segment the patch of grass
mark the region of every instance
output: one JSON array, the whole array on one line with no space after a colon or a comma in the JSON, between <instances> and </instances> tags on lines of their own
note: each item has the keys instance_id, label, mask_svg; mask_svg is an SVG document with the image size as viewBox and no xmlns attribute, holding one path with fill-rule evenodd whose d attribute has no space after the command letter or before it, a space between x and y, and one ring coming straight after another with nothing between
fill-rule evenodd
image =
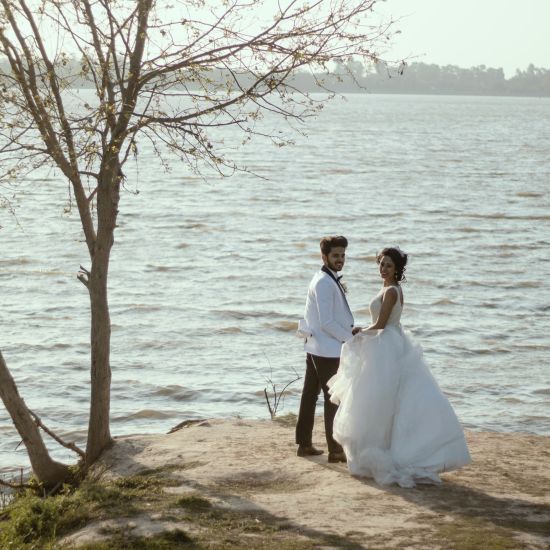
<instances>
[{"instance_id":1,"label":"patch of grass","mask_svg":"<svg viewBox=\"0 0 550 550\"><path fill-rule=\"evenodd\" d=\"M113 515L134 515L139 512L134 503L135 493L131 491L125 491L113 486L100 483L84 483L75 493L75 497L80 497L83 502L88 504L94 511L93 517L101 517Z\"/></svg>"},{"instance_id":2,"label":"patch of grass","mask_svg":"<svg viewBox=\"0 0 550 550\"><path fill-rule=\"evenodd\" d=\"M253 475L250 474L236 475L216 480L216 486L239 494L247 494L260 492L276 494L293 492L301 490L308 486L297 478L276 476L272 471L257 472Z\"/></svg>"},{"instance_id":3,"label":"patch of grass","mask_svg":"<svg viewBox=\"0 0 550 550\"><path fill-rule=\"evenodd\" d=\"M519 517L515 517L517 518L495 519L492 521L498 526L516 531L522 531L534 534L544 535L550 538L550 522L543 520L537 521Z\"/></svg>"},{"instance_id":4,"label":"patch of grass","mask_svg":"<svg viewBox=\"0 0 550 550\"><path fill-rule=\"evenodd\" d=\"M452 522L446 522L441 525L433 536L434 540L441 541L444 547L454 550L477 550L481 548L485 550L506 550L511 549L518 550L525 547L519 540L515 539L509 531L479 519L474 518L470 520L459 520Z\"/></svg>"},{"instance_id":5,"label":"patch of grass","mask_svg":"<svg viewBox=\"0 0 550 550\"><path fill-rule=\"evenodd\" d=\"M138 474L133 476L116 478L111 482L114 486L119 488L130 494L137 496L144 494L161 493L163 486L179 485L179 481L172 479L163 477L157 474Z\"/></svg>"},{"instance_id":6,"label":"patch of grass","mask_svg":"<svg viewBox=\"0 0 550 550\"><path fill-rule=\"evenodd\" d=\"M120 534L115 536L104 542L93 543L78 547L82 550L170 550L203 548L198 545L182 530L175 530L162 533L148 538L142 537L137 537Z\"/></svg>"},{"instance_id":7,"label":"patch of grass","mask_svg":"<svg viewBox=\"0 0 550 550\"><path fill-rule=\"evenodd\" d=\"M139 471L137 475L144 476L162 476L163 474L175 472L179 471L183 471L193 469L205 465L206 463L198 461L190 461L190 462L178 464L169 464L156 468L150 469L146 469Z\"/></svg>"},{"instance_id":8,"label":"patch of grass","mask_svg":"<svg viewBox=\"0 0 550 550\"><path fill-rule=\"evenodd\" d=\"M143 474L116 479L109 482L86 480L79 488L67 490L61 494L43 499L31 494L19 497L6 511L6 519L0 522L0 548L8 550L60 550L59 538L89 523L109 519L125 518L137 514L153 515L161 521L169 521L181 528L145 537L134 536L126 529L114 529L103 531L110 538L82 546L82 550L176 550L180 549L255 550L312 550L321 546L336 546L340 548L362 548L345 538L318 532L306 532L289 522L260 511L241 511L216 507L198 493L170 499L162 490L168 480L154 473L150 477Z\"/></svg>"},{"instance_id":9,"label":"patch of grass","mask_svg":"<svg viewBox=\"0 0 550 550\"><path fill-rule=\"evenodd\" d=\"M19 496L6 508L4 519L0 523L0 548L27 549L42 548L55 540L56 536L60 536L72 530L85 525L90 516L90 505L74 494L61 494L54 497L41 498L29 492Z\"/></svg>"},{"instance_id":10,"label":"patch of grass","mask_svg":"<svg viewBox=\"0 0 550 550\"><path fill-rule=\"evenodd\" d=\"M190 495L179 498L175 504L179 507L185 508L186 510L201 511L209 510L212 508L212 504L206 499L202 497L195 495Z\"/></svg>"},{"instance_id":11,"label":"patch of grass","mask_svg":"<svg viewBox=\"0 0 550 550\"><path fill-rule=\"evenodd\" d=\"M199 527L200 535L196 538L200 548L232 549L293 550L310 550L318 546L321 540L313 541L300 535L295 529L289 528L288 524L284 526L272 518L253 512L241 512L224 509L212 508L198 511L192 518L195 525Z\"/></svg>"},{"instance_id":12,"label":"patch of grass","mask_svg":"<svg viewBox=\"0 0 550 550\"><path fill-rule=\"evenodd\" d=\"M67 487L57 495L42 498L30 491L18 495L3 512L0 522L0 548L26 550L47 548L54 543L56 537L60 537L94 520L120 516L126 517L138 514L146 502L166 500L162 488L171 482L156 476L137 475L117 479L108 483L88 480L83 482L78 488Z\"/></svg>"},{"instance_id":13,"label":"patch of grass","mask_svg":"<svg viewBox=\"0 0 550 550\"><path fill-rule=\"evenodd\" d=\"M266 514L236 511L216 508L207 500L197 495L190 495L176 500L180 515L172 508L168 511L173 514L172 521L185 521L186 525L192 525L192 536L182 530L176 530L155 535L149 538L132 536L120 531L114 531L109 539L102 542L90 543L79 548L83 550L163 550L174 549L259 550L313 550L317 547L336 544L337 548L361 548L356 545L348 545L339 537L319 534L311 536L304 535L287 522L283 522Z\"/></svg>"}]
</instances>

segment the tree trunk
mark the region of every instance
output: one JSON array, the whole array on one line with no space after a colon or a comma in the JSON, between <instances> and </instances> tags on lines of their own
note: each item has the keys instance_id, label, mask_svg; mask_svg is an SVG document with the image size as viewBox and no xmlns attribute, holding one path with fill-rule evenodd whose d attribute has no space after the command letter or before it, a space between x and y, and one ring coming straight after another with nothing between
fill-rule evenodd
<instances>
[{"instance_id":1,"label":"tree trunk","mask_svg":"<svg viewBox=\"0 0 550 550\"><path fill-rule=\"evenodd\" d=\"M91 308L91 391L90 412L86 453L86 463L91 465L111 442L109 422L111 373L110 362L110 338L111 334L110 319L106 288L108 270L109 252L104 250L98 254L97 250L92 265L89 285Z\"/></svg>"},{"instance_id":2,"label":"tree trunk","mask_svg":"<svg viewBox=\"0 0 550 550\"><path fill-rule=\"evenodd\" d=\"M16 384L8 369L1 352L0 353L0 396L20 435L27 450L33 472L37 479L47 487L52 487L61 482L68 480L71 476L68 466L53 460L50 456L39 431L24 401L19 395Z\"/></svg>"},{"instance_id":3,"label":"tree trunk","mask_svg":"<svg viewBox=\"0 0 550 550\"><path fill-rule=\"evenodd\" d=\"M114 241L114 232L118 212L119 194L119 168L104 168L105 179L98 184L97 200L98 228L89 280L89 289L91 308L91 397L88 435L86 451L86 465L92 464L111 443L110 424L110 389L111 385L110 344L111 330L108 300L108 272L111 249Z\"/></svg>"}]
</instances>

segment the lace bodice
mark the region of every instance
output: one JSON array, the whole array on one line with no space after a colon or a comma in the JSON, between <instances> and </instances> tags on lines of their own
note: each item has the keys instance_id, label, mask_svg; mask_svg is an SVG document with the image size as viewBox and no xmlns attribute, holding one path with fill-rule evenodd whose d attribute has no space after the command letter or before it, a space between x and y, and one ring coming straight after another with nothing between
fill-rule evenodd
<instances>
[{"instance_id":1,"label":"lace bodice","mask_svg":"<svg viewBox=\"0 0 550 550\"><path fill-rule=\"evenodd\" d=\"M376 323L382 306L382 301L384 293L389 288L396 288L398 293L398 298L391 311L387 324L399 325L403 308L401 301L401 292L398 286L393 286L391 287L383 287L370 303L369 307L371 315L372 323Z\"/></svg>"}]
</instances>

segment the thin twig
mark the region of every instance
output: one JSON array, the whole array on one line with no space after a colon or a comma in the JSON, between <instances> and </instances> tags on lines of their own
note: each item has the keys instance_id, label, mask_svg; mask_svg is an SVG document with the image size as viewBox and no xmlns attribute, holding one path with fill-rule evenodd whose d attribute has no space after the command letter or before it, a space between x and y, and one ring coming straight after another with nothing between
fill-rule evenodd
<instances>
[{"instance_id":1,"label":"thin twig","mask_svg":"<svg viewBox=\"0 0 550 550\"><path fill-rule=\"evenodd\" d=\"M272 389L273 395L273 405L269 398L267 387L264 390L264 394L269 412L272 419L274 419L280 406L281 400L284 396L285 392L290 385L297 381L301 378L298 374L295 369L293 369L296 377L285 385L282 390L278 392L275 384L272 379L273 373L272 365L268 357L265 352L263 352L266 359L270 367L270 376L268 379L266 376L266 380Z\"/></svg>"},{"instance_id":2,"label":"thin twig","mask_svg":"<svg viewBox=\"0 0 550 550\"><path fill-rule=\"evenodd\" d=\"M267 405L270 415L272 419L274 418L275 414L271 406L268 395L267 390L267 388L264 388L264 393Z\"/></svg>"},{"instance_id":3,"label":"thin twig","mask_svg":"<svg viewBox=\"0 0 550 550\"><path fill-rule=\"evenodd\" d=\"M69 443L60 438L60 437L50 430L44 425L39 417L33 411L29 410L30 413L33 417L37 426L39 427L53 439L61 445L69 449L78 454L83 458L85 458L85 452L81 449L73 442Z\"/></svg>"},{"instance_id":4,"label":"thin twig","mask_svg":"<svg viewBox=\"0 0 550 550\"><path fill-rule=\"evenodd\" d=\"M286 390L289 386L300 379L300 377L295 371L296 378L295 378L286 384L279 394L279 396L275 403L275 410L277 410L278 409L281 398L283 397Z\"/></svg>"},{"instance_id":5,"label":"thin twig","mask_svg":"<svg viewBox=\"0 0 550 550\"><path fill-rule=\"evenodd\" d=\"M5 481L1 479L0 480L0 486L7 487L14 490L26 489L31 487L31 485L20 482L21 483L13 483Z\"/></svg>"}]
</instances>

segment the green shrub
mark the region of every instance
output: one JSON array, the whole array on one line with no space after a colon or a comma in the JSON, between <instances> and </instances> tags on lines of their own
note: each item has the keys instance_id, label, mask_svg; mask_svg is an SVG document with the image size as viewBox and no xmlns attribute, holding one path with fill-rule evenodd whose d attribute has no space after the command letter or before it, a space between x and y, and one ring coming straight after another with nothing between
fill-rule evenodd
<instances>
[{"instance_id":1,"label":"green shrub","mask_svg":"<svg viewBox=\"0 0 550 550\"><path fill-rule=\"evenodd\" d=\"M62 535L85 524L89 515L89 508L74 494L60 494L53 497L41 498L30 492L19 496L10 504L4 512L5 519L0 522L0 547L4 549L17 548L41 548L35 543L45 544L54 540L56 536Z\"/></svg>"}]
</instances>

